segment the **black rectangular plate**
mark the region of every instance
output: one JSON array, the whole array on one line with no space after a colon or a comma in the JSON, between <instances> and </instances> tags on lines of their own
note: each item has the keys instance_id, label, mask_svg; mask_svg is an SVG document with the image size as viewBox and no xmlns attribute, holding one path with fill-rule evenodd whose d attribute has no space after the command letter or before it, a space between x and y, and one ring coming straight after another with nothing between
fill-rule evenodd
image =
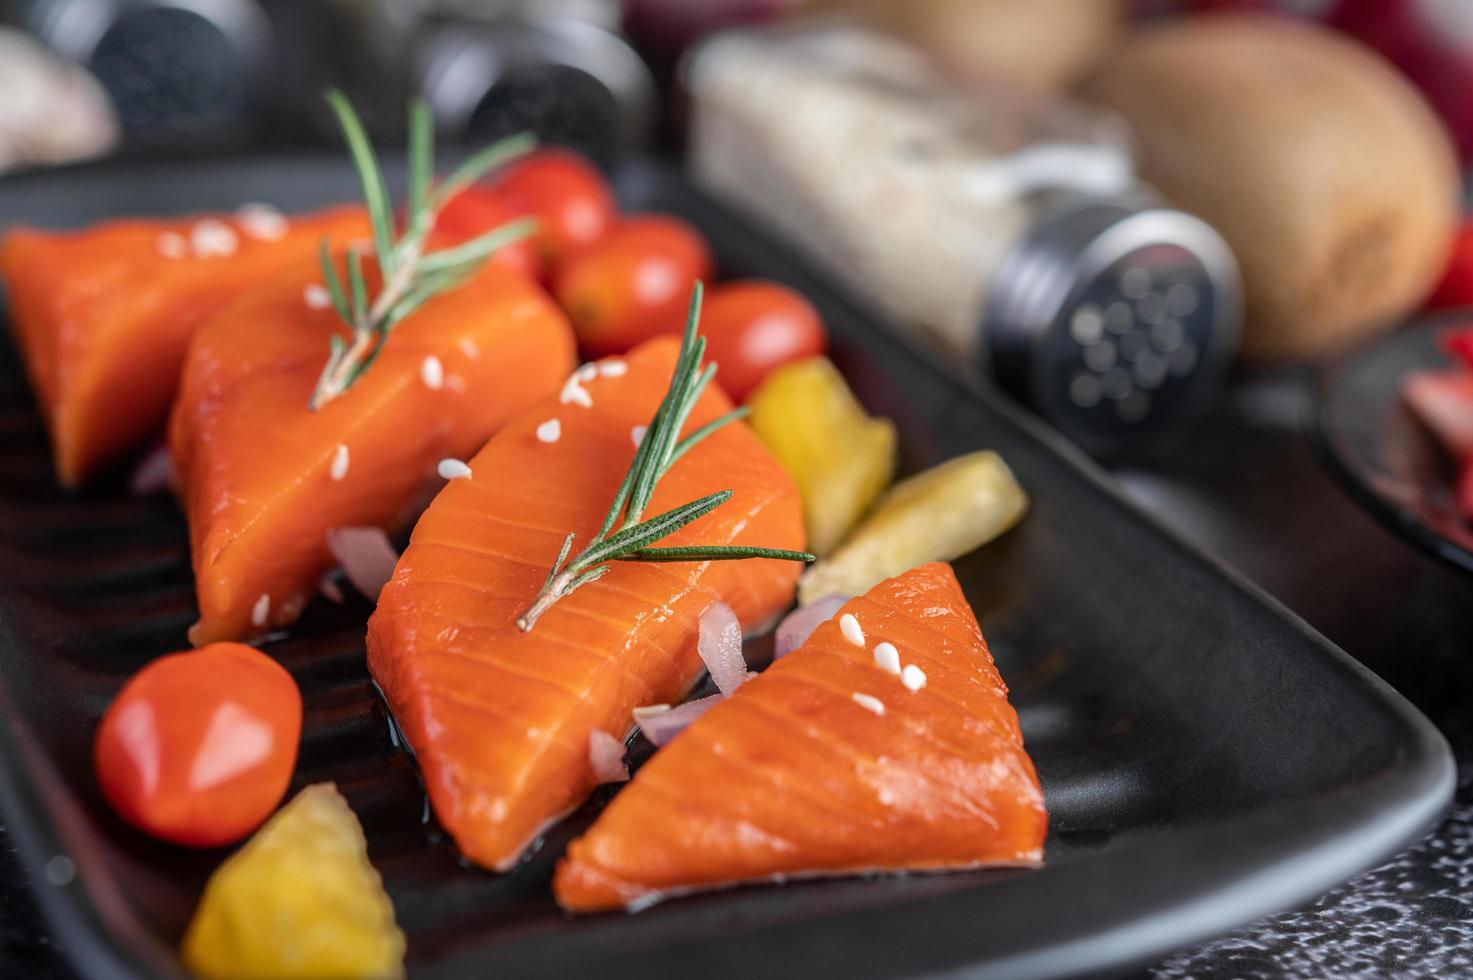
<instances>
[{"instance_id":1,"label":"black rectangular plate","mask_svg":"<svg viewBox=\"0 0 1473 980\"><path fill-rule=\"evenodd\" d=\"M361 640L366 604L315 605L290 637L268 647L300 681L307 709L297 785L335 779L359 815L407 936L412 976L904 976L976 968L993 977L1113 972L1311 897L1399 849L1431 822L1450 797L1454 771L1444 739L1399 695L1268 598L1128 504L1098 470L1045 427L896 337L784 249L656 165L630 163L615 175L626 208L679 213L709 236L724 277L759 276L790 282L816 303L832 333L834 357L870 409L897 421L907 470L983 447L1001 451L1033 498L1022 525L956 566L1009 686L1047 795L1052 824L1044 870L798 883L672 901L638 915L563 916L547 887L555 857L612 793L604 789L514 874L499 877L464 866L426 815L413 764L396 749L364 668ZM226 852L189 852L154 842L122 825L101 801L90 767L90 741L102 709L127 676L154 656L183 647L194 612L184 524L168 499L133 499L113 483L70 497L53 485L44 437L12 348L0 344L0 758L0 802L60 948L88 976L168 976L179 970L173 951L207 875ZM229 208L252 199L300 209L352 196L349 167L338 156L297 156L85 167L0 181L0 221L71 227L113 215Z\"/></svg>"}]
</instances>

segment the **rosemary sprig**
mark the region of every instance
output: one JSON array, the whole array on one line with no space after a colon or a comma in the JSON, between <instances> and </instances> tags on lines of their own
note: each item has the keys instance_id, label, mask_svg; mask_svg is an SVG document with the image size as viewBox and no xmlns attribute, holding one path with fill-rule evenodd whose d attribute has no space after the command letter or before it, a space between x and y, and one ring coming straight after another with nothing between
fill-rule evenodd
<instances>
[{"instance_id":1,"label":"rosemary sprig","mask_svg":"<svg viewBox=\"0 0 1473 980\"><path fill-rule=\"evenodd\" d=\"M491 170L531 150L536 142L529 133L502 139L473 155L436 187L433 183L433 126L428 106L420 99L411 103L408 116L407 199L403 234L396 236L392 201L368 135L346 96L334 89L325 95L339 122L361 184L372 227L374 255L380 272L381 288L370 302L358 249L348 248L345 265L346 289L325 238L318 253L324 278L334 309L351 330L348 340L337 334L331 339L329 356L309 402L314 412L343 393L372 365L396 324L439 294L463 283L495 250L530 234L537 225L531 218L512 221L461 245L429 253L423 251L439 210L459 192Z\"/></svg>"},{"instance_id":2,"label":"rosemary sprig","mask_svg":"<svg viewBox=\"0 0 1473 980\"><path fill-rule=\"evenodd\" d=\"M760 558L812 562L816 556L806 552L745 546L717 545L654 547L655 543L725 503L732 495L731 489L716 492L646 519L644 513L662 476L689 450L722 427L746 415L746 409L736 409L680 437L688 417L715 372L716 364L702 365L707 341L697 330L703 289L698 281L693 291L688 317L670 387L650 423L599 530L578 554L569 559L575 535L567 534L557 558L533 604L516 621L521 631L529 631L541 615L567 595L606 574L614 561L679 562Z\"/></svg>"}]
</instances>

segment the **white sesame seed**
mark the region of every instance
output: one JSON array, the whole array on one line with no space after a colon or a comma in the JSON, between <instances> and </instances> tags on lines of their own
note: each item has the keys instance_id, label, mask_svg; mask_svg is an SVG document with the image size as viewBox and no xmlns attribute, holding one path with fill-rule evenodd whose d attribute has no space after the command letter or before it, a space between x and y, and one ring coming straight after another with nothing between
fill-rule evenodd
<instances>
[{"instance_id":1,"label":"white sesame seed","mask_svg":"<svg viewBox=\"0 0 1473 980\"><path fill-rule=\"evenodd\" d=\"M423 382L429 389L439 391L444 385L444 370L441 362L435 355L428 355L422 361L420 374Z\"/></svg>"},{"instance_id":2,"label":"white sesame seed","mask_svg":"<svg viewBox=\"0 0 1473 980\"><path fill-rule=\"evenodd\" d=\"M865 643L864 633L858 621L854 615L846 613L840 619L840 628L844 638L854 645L863 647Z\"/></svg>"},{"instance_id":3,"label":"white sesame seed","mask_svg":"<svg viewBox=\"0 0 1473 980\"><path fill-rule=\"evenodd\" d=\"M270 598L269 594L262 594L255 603L252 610L252 623L255 627L260 628L265 626L267 622L270 610Z\"/></svg>"},{"instance_id":4,"label":"white sesame seed","mask_svg":"<svg viewBox=\"0 0 1473 980\"><path fill-rule=\"evenodd\" d=\"M559 440L561 433L560 421L555 418L541 423L536 430L536 436L539 441L545 443L554 443Z\"/></svg>"},{"instance_id":5,"label":"white sesame seed","mask_svg":"<svg viewBox=\"0 0 1473 980\"><path fill-rule=\"evenodd\" d=\"M195 255L199 257L218 256L231 256L238 248L238 237L233 229L221 221L211 218L199 221L191 228L190 241Z\"/></svg>"},{"instance_id":6,"label":"white sesame seed","mask_svg":"<svg viewBox=\"0 0 1473 980\"><path fill-rule=\"evenodd\" d=\"M891 643L887 641L882 641L874 648L874 658L877 665L886 672L897 675L901 674L901 663L897 648Z\"/></svg>"},{"instance_id":7,"label":"white sesame seed","mask_svg":"<svg viewBox=\"0 0 1473 980\"><path fill-rule=\"evenodd\" d=\"M156 249L163 257L171 259L180 259L186 256L188 247L185 238L176 232L166 231L160 234L156 241Z\"/></svg>"},{"instance_id":8,"label":"white sesame seed","mask_svg":"<svg viewBox=\"0 0 1473 980\"><path fill-rule=\"evenodd\" d=\"M339 444L336 448L330 466L330 476L333 481L342 481L347 474L349 467L349 450L346 444Z\"/></svg>"},{"instance_id":9,"label":"white sesame seed","mask_svg":"<svg viewBox=\"0 0 1473 980\"><path fill-rule=\"evenodd\" d=\"M598 373L604 377L619 377L625 375L628 369L626 361L616 359L611 359L599 363L598 368Z\"/></svg>"},{"instance_id":10,"label":"white sesame seed","mask_svg":"<svg viewBox=\"0 0 1473 980\"><path fill-rule=\"evenodd\" d=\"M641 445L647 431L647 426L643 425L636 425L631 428L631 439L636 449Z\"/></svg>"},{"instance_id":11,"label":"white sesame seed","mask_svg":"<svg viewBox=\"0 0 1473 980\"><path fill-rule=\"evenodd\" d=\"M458 341L459 350L468 357L474 359L479 357L481 352L479 346L471 339L467 337L461 337Z\"/></svg>"},{"instance_id":12,"label":"white sesame seed","mask_svg":"<svg viewBox=\"0 0 1473 980\"><path fill-rule=\"evenodd\" d=\"M859 706L879 716L883 716L885 712L885 707L882 701L870 695L859 692L854 692L851 697Z\"/></svg>"},{"instance_id":13,"label":"white sesame seed","mask_svg":"<svg viewBox=\"0 0 1473 980\"><path fill-rule=\"evenodd\" d=\"M310 283L304 288L303 297L305 304L311 309L327 309L331 304L331 293L320 283Z\"/></svg>"},{"instance_id":14,"label":"white sesame seed","mask_svg":"<svg viewBox=\"0 0 1473 980\"><path fill-rule=\"evenodd\" d=\"M443 479L449 480L470 478L472 474L471 468L463 461L453 458L446 458L439 461L437 465L437 473Z\"/></svg>"},{"instance_id":15,"label":"white sesame seed","mask_svg":"<svg viewBox=\"0 0 1473 980\"><path fill-rule=\"evenodd\" d=\"M926 685L927 679L926 675L922 669L913 664L905 666L901 674L901 682L908 689L912 691L918 691Z\"/></svg>"},{"instance_id":16,"label":"white sesame seed","mask_svg":"<svg viewBox=\"0 0 1473 980\"><path fill-rule=\"evenodd\" d=\"M587 408L591 408L593 404L591 396L582 386L579 372L575 371L573 375L569 377L560 394L559 398L560 404L568 404L575 403Z\"/></svg>"},{"instance_id":17,"label":"white sesame seed","mask_svg":"<svg viewBox=\"0 0 1473 980\"><path fill-rule=\"evenodd\" d=\"M581 382L591 381L598 376L598 365L594 363L590 362L582 365L574 371L574 377Z\"/></svg>"},{"instance_id":18,"label":"white sesame seed","mask_svg":"<svg viewBox=\"0 0 1473 980\"><path fill-rule=\"evenodd\" d=\"M287 235L288 221L276 207L263 203L247 203L236 210L237 219L242 229L249 237L273 242Z\"/></svg>"}]
</instances>

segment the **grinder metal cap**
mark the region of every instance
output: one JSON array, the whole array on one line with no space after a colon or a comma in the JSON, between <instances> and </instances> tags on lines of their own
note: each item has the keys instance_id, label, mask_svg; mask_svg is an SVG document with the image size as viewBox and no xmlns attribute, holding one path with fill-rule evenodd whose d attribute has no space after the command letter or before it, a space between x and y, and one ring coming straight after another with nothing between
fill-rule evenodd
<instances>
[{"instance_id":1,"label":"grinder metal cap","mask_svg":"<svg viewBox=\"0 0 1473 980\"><path fill-rule=\"evenodd\" d=\"M1196 419L1219 391L1239 340L1242 301L1237 266L1227 245L1214 229L1189 214L1162 206L1140 193L1108 197L1072 195L1047 208L1029 234L1010 252L995 272L983 313L981 350L996 381L1097 457L1119 455L1145 447Z\"/></svg>"}]
</instances>

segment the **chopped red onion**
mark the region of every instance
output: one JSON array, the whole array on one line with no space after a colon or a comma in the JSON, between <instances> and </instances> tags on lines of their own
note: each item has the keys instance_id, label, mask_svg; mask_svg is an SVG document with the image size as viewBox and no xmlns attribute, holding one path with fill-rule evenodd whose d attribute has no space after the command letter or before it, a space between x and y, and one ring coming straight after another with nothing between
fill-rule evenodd
<instances>
[{"instance_id":1,"label":"chopped red onion","mask_svg":"<svg viewBox=\"0 0 1473 980\"><path fill-rule=\"evenodd\" d=\"M399 556L382 529L374 527L346 527L327 531L327 544L334 557L339 561L348 579L359 592L370 600L376 600L381 589L391 576Z\"/></svg>"},{"instance_id":2,"label":"chopped red onion","mask_svg":"<svg viewBox=\"0 0 1473 980\"><path fill-rule=\"evenodd\" d=\"M748 679L748 668L742 653L742 632L739 620L727 604L717 601L706 609L699 619L698 652L722 696L729 696Z\"/></svg>"},{"instance_id":3,"label":"chopped red onion","mask_svg":"<svg viewBox=\"0 0 1473 980\"><path fill-rule=\"evenodd\" d=\"M342 604L345 598L337 579L337 571L330 571L322 576L319 582L319 593L330 601L336 604Z\"/></svg>"},{"instance_id":4,"label":"chopped red onion","mask_svg":"<svg viewBox=\"0 0 1473 980\"><path fill-rule=\"evenodd\" d=\"M160 441L143 457L133 471L130 480L130 491L135 496L148 496L167 490L171 483L173 472L172 459L166 442Z\"/></svg>"},{"instance_id":5,"label":"chopped red onion","mask_svg":"<svg viewBox=\"0 0 1473 980\"><path fill-rule=\"evenodd\" d=\"M685 703L673 708L668 705L655 705L635 708L632 714L635 722L648 740L658 747L663 746L711 708L724 699L723 694L716 694Z\"/></svg>"},{"instance_id":6,"label":"chopped red onion","mask_svg":"<svg viewBox=\"0 0 1473 980\"><path fill-rule=\"evenodd\" d=\"M827 596L795 610L783 619L777 627L775 636L774 659L780 658L803 644L817 627L834 616L847 599L839 596Z\"/></svg>"},{"instance_id":7,"label":"chopped red onion","mask_svg":"<svg viewBox=\"0 0 1473 980\"><path fill-rule=\"evenodd\" d=\"M601 729L595 729L590 732L588 748L589 762L595 778L599 784L625 782L630 778L627 766L624 761L625 747L624 743Z\"/></svg>"}]
</instances>

